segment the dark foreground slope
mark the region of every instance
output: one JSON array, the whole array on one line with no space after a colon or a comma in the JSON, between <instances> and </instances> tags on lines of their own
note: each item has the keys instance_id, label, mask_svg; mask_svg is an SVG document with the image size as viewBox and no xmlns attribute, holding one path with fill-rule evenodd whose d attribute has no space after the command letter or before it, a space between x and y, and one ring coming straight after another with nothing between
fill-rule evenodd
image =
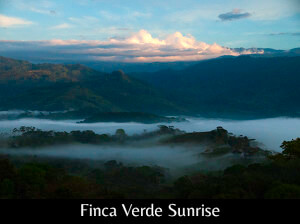
<instances>
[{"instance_id":1,"label":"dark foreground slope","mask_svg":"<svg viewBox=\"0 0 300 224\"><path fill-rule=\"evenodd\" d=\"M114 136L96 134L91 131L58 132L37 130L31 127L22 127L13 131L20 134L1 140L0 149L6 148L7 155L1 154L0 159L0 198L19 198L23 199L34 198L117 198L121 199L162 198L207 199L238 199L289 198L293 199L300 198L300 175L299 171L300 165L300 138L282 143L283 153L271 154L250 145L250 140L245 137L237 137L228 135L227 131L221 128L209 132L189 133L184 133L179 130L164 126L152 133L145 133L139 136L128 136L118 130ZM180 177L170 175L169 171L163 166L136 165L124 164L116 160L104 161L99 161L83 159L59 158L40 156L36 153L47 150L46 146L52 146L51 151L56 151L55 147L68 144L82 143L82 154L86 151L87 144L102 145L115 144L124 146L130 142L142 141L151 138L157 140L156 136L166 136L168 140L155 144L171 144L175 143L187 147L187 143L194 144L197 148L204 145L211 146L213 150L202 152L197 156L203 156L199 165L212 162L221 156L222 163L229 161L229 156L237 156L235 163L225 168L212 171L203 169L192 172L185 171L185 175ZM22 152L28 150L28 147L34 147L31 151L32 155L23 156ZM228 151L221 150L220 146L226 144ZM259 154L265 159L258 161L255 157ZM142 149L136 147L137 151Z\"/></svg>"}]
</instances>

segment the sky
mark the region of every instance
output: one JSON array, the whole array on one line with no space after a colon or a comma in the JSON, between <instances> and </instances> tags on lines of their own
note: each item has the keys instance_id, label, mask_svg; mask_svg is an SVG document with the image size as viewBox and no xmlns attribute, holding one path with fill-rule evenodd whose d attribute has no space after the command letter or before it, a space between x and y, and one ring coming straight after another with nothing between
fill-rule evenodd
<instances>
[{"instance_id":1,"label":"sky","mask_svg":"<svg viewBox=\"0 0 300 224\"><path fill-rule=\"evenodd\" d=\"M20 54L33 54L37 57L65 58L70 57L87 58L91 60L137 62L198 60L216 57L223 55L240 55L233 48L272 48L285 50L300 47L300 0L163 0L126 0L0 0L0 53L14 52ZM244 50L242 54L259 53L264 53L260 50Z\"/></svg>"}]
</instances>

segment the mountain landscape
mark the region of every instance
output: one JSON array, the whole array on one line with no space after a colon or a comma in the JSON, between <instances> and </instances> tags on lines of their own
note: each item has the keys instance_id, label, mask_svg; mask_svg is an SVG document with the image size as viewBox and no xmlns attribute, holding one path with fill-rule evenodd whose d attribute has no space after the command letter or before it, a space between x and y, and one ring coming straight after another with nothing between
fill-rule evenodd
<instances>
[{"instance_id":1,"label":"mountain landscape","mask_svg":"<svg viewBox=\"0 0 300 224\"><path fill-rule=\"evenodd\" d=\"M30 220L41 220L37 215L57 221L62 216L78 219L81 206L81 216L95 216L99 221L125 223L133 221L140 223L160 223L165 220L193 223L198 222L223 223L223 219L232 223L235 218L238 223L250 218L256 223L263 215L270 223L272 218L297 219L297 207L289 201L219 201L215 199L300 199L300 1L296 0L228 0L179 0L173 1L109 0L0 0L0 211L9 221L15 217ZM83 199L62 203L34 200L30 201L3 200L1 208L1 199ZM138 202L133 199L149 199ZM160 202L153 199L169 199ZM120 199L111 201L105 199Z\"/></svg>"},{"instance_id":2,"label":"mountain landscape","mask_svg":"<svg viewBox=\"0 0 300 224\"><path fill-rule=\"evenodd\" d=\"M192 115L239 118L248 117L299 116L300 106L294 102L299 102L300 93L298 88L300 69L299 70L300 57L262 57L241 56L237 57L224 57L202 61L181 70L166 69L155 72L138 72L126 74L121 70L110 73L101 72L79 64L64 65L60 64L33 64L29 62L0 57L0 96L1 110L29 110L52 111L67 111L71 110L97 112L142 112L155 113L161 115Z\"/></svg>"},{"instance_id":3,"label":"mountain landscape","mask_svg":"<svg viewBox=\"0 0 300 224\"><path fill-rule=\"evenodd\" d=\"M194 113L210 114L214 116L240 115L267 116L299 116L300 107L298 103L300 94L297 87L300 80L300 68L299 70L300 57L288 57L260 58L249 56L240 56L238 57L225 57L203 61L198 63L183 70L175 71L170 69L153 73L136 73L132 75L151 84L164 92L170 101L175 99Z\"/></svg>"},{"instance_id":4,"label":"mountain landscape","mask_svg":"<svg viewBox=\"0 0 300 224\"><path fill-rule=\"evenodd\" d=\"M0 46L4 45L2 50L0 47L0 55L10 58L29 61L35 64L47 63L58 64L81 64L101 72L111 73L117 69L122 69L125 73L140 72L156 72L162 70L166 70L170 69L175 70L180 70L184 69L188 67L200 63L196 60L172 61L162 62L161 61L145 62L135 62L113 61L108 61L94 60L88 57L80 58L82 57L67 57L67 55L60 55L58 51L56 56L55 52L54 55L50 54L49 52L45 53L38 51L36 52L31 46L26 50L27 54L24 54L23 49L11 51L11 49L7 49L4 44L0 42ZM238 48L230 48L231 51L235 52L239 55L247 55L249 54L253 57L291 57L300 56L300 48L294 48L286 50L275 49L271 48L245 48L242 47ZM222 57L229 57L229 55L221 56Z\"/></svg>"},{"instance_id":5,"label":"mountain landscape","mask_svg":"<svg viewBox=\"0 0 300 224\"><path fill-rule=\"evenodd\" d=\"M33 64L23 61L18 61L1 57L0 61L1 67L0 80L1 90L0 101L2 110L15 109L56 111L59 110L84 110L108 112L113 111L148 111L165 113L178 112L183 110L163 97L158 90L143 82L128 76L121 71L117 71L110 74L98 72L87 67L79 65Z\"/></svg>"}]
</instances>

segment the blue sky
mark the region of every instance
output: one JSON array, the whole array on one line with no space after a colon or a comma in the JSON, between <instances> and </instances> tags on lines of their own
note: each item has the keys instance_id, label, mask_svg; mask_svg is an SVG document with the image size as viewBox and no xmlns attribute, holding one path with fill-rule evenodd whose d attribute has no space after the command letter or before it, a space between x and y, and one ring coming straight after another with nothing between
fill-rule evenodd
<instances>
[{"instance_id":1,"label":"blue sky","mask_svg":"<svg viewBox=\"0 0 300 224\"><path fill-rule=\"evenodd\" d=\"M300 47L300 1L296 0L183 0L154 0L150 1L138 0L57 0L0 0L0 41L32 41L51 40L108 41L112 38L118 40L127 40L136 35L151 35L151 38L164 41L177 32L183 36L174 35L182 41L188 41L190 45L186 49L196 49L201 51L216 43L219 46L231 48L240 47L248 48L253 47L284 49ZM165 41L164 46L175 46L172 38L172 43ZM198 43L207 43L204 48ZM190 44L190 39L183 38L193 38L194 42ZM156 44L156 42L150 41L146 44ZM63 43L69 46L69 41ZM82 41L75 44L82 44ZM160 51L163 45L160 44ZM147 32L139 32L142 30Z\"/></svg>"}]
</instances>

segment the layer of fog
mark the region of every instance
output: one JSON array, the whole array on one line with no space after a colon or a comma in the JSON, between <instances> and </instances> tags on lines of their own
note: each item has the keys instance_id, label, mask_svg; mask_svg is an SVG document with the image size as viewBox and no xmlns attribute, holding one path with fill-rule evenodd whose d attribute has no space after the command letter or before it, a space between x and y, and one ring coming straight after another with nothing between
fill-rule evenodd
<instances>
[{"instance_id":1,"label":"layer of fog","mask_svg":"<svg viewBox=\"0 0 300 224\"><path fill-rule=\"evenodd\" d=\"M227 120L215 119L193 118L188 118L189 122L183 122L167 124L188 132L197 131L207 131L215 129L217 126L221 126L230 132L236 135L244 135L255 139L264 145L264 148L277 151L281 150L280 146L283 141L294 139L300 136L300 118L288 118L278 117L280 118L275 118L252 120ZM156 129L158 124L123 123L108 122L100 123L83 124L83 123L78 124L75 120L58 121L38 119L22 119L18 120L0 120L0 132L11 132L13 128L17 128L21 126L33 126L45 130L65 131L80 130L92 130L98 133L103 133L114 134L117 128L123 128L129 135L141 133L145 131L152 131Z\"/></svg>"},{"instance_id":2,"label":"layer of fog","mask_svg":"<svg viewBox=\"0 0 300 224\"><path fill-rule=\"evenodd\" d=\"M107 161L115 160L127 166L142 166L146 165L151 166L157 166L165 168L173 175L182 175L197 170L218 170L223 169L236 163L236 161L241 162L241 155L229 154L211 158L200 153L206 148L201 146L195 147L180 147L158 146L136 147L138 146L102 146L90 145L76 144L74 145L69 145L50 147L45 147L37 149L26 148L18 149L0 149L0 154L22 157L23 160L25 155L25 157L37 159L37 158L56 159L70 159L84 161L92 161L104 164ZM96 164L88 162L90 164Z\"/></svg>"},{"instance_id":3,"label":"layer of fog","mask_svg":"<svg viewBox=\"0 0 300 224\"><path fill-rule=\"evenodd\" d=\"M85 145L70 145L50 147L45 147L41 149L25 149L20 150L14 149L4 149L0 150L0 154L23 155L33 155L47 157L54 157L74 159L85 159L107 161L111 160L115 160L123 162L127 164L135 164L156 165L168 167L182 167L191 165L197 163L197 154L199 154L199 151L191 150L179 147L166 147L162 146L158 147L151 147L139 148L127 146L120 147L114 146L105 146Z\"/></svg>"}]
</instances>

